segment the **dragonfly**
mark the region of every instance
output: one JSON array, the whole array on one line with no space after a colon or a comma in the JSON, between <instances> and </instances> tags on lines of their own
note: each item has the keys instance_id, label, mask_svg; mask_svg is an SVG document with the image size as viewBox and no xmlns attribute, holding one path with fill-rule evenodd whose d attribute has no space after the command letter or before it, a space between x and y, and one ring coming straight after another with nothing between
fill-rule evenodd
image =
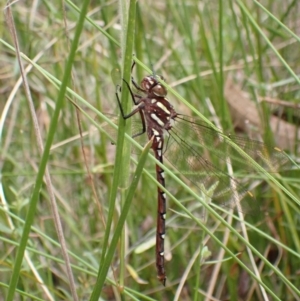
<instances>
[{"instance_id":1,"label":"dragonfly","mask_svg":"<svg viewBox=\"0 0 300 301\"><path fill-rule=\"evenodd\" d=\"M248 170L249 163L232 144L236 144L257 162L273 171L287 162L287 158L279 148L269 146L260 141L250 140L244 137L227 135L216 129L198 118L188 116L178 113L167 98L167 89L160 83L164 80L163 76L154 74L144 77L139 86L132 76L131 81L137 93L133 92L128 82L123 80L129 90L135 108L128 115L124 111L118 95L118 87L116 92L116 96L121 115L125 120L139 114L141 129L132 136L135 138L146 135L149 140L153 138L152 149L156 158L162 165L165 158L186 178L203 192L207 193L210 187L214 186L213 194L208 197L218 204L232 208L239 206L240 210L247 212L256 212L259 206L253 194L241 183L231 176L221 166L211 163L221 158L226 166L227 158L231 158L231 165L238 164ZM160 282L165 286L166 282L166 276L164 252L164 243L166 232L166 194L158 185L157 190L157 218L156 241L156 262L157 276ZM161 186L165 188L165 180L164 169L156 163L156 177Z\"/></svg>"}]
</instances>

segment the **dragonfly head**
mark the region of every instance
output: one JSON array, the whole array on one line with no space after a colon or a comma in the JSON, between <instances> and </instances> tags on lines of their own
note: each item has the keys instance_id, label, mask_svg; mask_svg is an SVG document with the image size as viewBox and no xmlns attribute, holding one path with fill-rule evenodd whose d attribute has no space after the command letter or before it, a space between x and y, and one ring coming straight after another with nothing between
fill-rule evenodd
<instances>
[{"instance_id":1,"label":"dragonfly head","mask_svg":"<svg viewBox=\"0 0 300 301\"><path fill-rule=\"evenodd\" d=\"M155 96L164 97L167 95L167 91L165 87L161 85L158 79L163 80L165 79L161 76L157 75L149 75L144 78L141 83L141 87L148 93L153 93Z\"/></svg>"}]
</instances>

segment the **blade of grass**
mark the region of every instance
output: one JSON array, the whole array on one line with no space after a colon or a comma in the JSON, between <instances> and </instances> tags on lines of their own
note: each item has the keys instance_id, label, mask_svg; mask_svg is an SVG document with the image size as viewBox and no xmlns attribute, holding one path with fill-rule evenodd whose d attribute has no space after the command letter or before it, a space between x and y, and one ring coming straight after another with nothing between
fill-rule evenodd
<instances>
[{"instance_id":1,"label":"blade of grass","mask_svg":"<svg viewBox=\"0 0 300 301\"><path fill-rule=\"evenodd\" d=\"M59 114L62 107L65 95L71 72L72 67L80 37L83 28L85 17L89 4L89 0L83 2L82 8L75 32L74 39L72 43L68 60L65 69L61 87L57 100L55 109L52 117L48 135L45 146L35 183L35 185L30 202L22 235L17 253L11 278L7 297L7 301L13 301L15 291L18 281L25 250L27 243L30 231L35 215L37 205L45 171L50 152L50 150L57 127ZM74 296L76 301L77 300L76 296Z\"/></svg>"},{"instance_id":2,"label":"blade of grass","mask_svg":"<svg viewBox=\"0 0 300 301\"><path fill-rule=\"evenodd\" d=\"M137 186L141 175L143 171L143 168L147 158L147 156L152 144L152 139L147 144L143 150L141 155L134 175L133 180L126 194L126 198L123 206L122 211L117 224L115 230L112 240L108 249L107 254L102 264L100 271L98 275L96 284L90 300L94 301L98 300L101 292L112 260L120 237L122 233L122 231L127 215L129 211L132 200Z\"/></svg>"},{"instance_id":3,"label":"blade of grass","mask_svg":"<svg viewBox=\"0 0 300 301\"><path fill-rule=\"evenodd\" d=\"M123 31L121 37L121 45L123 61L123 79L129 84L131 76L132 56L134 43L136 16L136 1L131 0L127 8L126 1L119 1L120 12ZM123 131L122 133L118 133L118 139L122 139L122 144L124 140L123 149L120 153L116 152L116 156L120 155L120 170L119 187L121 190L121 205L122 209L126 198L126 190L129 184L130 172L130 164L131 144L125 139ZM120 278L119 282L121 287L124 287L125 269L126 269L125 264L125 229L124 227L120 241ZM131 111L132 104L127 86L122 79L122 87L121 102L123 109L127 112ZM124 120L121 114L119 116L119 124L125 125L125 133L131 135L131 119Z\"/></svg>"},{"instance_id":4,"label":"blade of grass","mask_svg":"<svg viewBox=\"0 0 300 301\"><path fill-rule=\"evenodd\" d=\"M129 131L130 127L130 123L126 126L125 121L120 114L119 123L119 128L117 140L117 144L112 187L109 199L109 204L108 215L103 245L99 271L97 282L100 281L99 277L103 275L102 269L105 259L109 254L106 253L109 238L111 231L112 222L115 211L115 202L117 195L118 187L126 187L126 182L129 177L129 165L130 149L127 143L124 147L124 135L126 131ZM123 78L128 82L130 82L130 75L134 37L135 21L135 0L130 1L128 20L128 24L123 32L124 38L123 57ZM125 113L129 106L128 98L129 92L123 81L122 84L121 105L122 103ZM98 296L99 292L98 288L100 284L98 284L92 294L92 300ZM122 8L122 12L125 23L126 19L125 16L127 12L123 11L127 8Z\"/></svg>"}]
</instances>

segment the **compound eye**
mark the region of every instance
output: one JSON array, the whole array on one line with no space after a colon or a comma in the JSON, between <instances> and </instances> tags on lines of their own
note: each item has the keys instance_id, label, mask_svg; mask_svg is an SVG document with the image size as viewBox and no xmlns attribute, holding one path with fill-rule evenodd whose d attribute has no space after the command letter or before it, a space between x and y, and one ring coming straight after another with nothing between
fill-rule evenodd
<instances>
[{"instance_id":1,"label":"compound eye","mask_svg":"<svg viewBox=\"0 0 300 301\"><path fill-rule=\"evenodd\" d=\"M156 96L165 97L167 95L167 91L165 87L159 84L155 85L152 89L152 91Z\"/></svg>"}]
</instances>

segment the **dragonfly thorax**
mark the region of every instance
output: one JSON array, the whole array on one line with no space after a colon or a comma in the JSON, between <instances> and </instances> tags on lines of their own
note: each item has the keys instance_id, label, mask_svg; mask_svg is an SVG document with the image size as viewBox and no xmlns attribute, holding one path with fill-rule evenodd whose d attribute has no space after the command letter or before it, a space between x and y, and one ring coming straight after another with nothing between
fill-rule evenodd
<instances>
[{"instance_id":1,"label":"dragonfly thorax","mask_svg":"<svg viewBox=\"0 0 300 301\"><path fill-rule=\"evenodd\" d=\"M166 98L162 97L155 97L151 98L147 97L143 99L144 105L145 118L147 125L148 135L150 139L152 135L152 129L155 129L162 137L167 131L171 130L172 126L174 125L174 121L177 115L177 114L173 107Z\"/></svg>"}]
</instances>

